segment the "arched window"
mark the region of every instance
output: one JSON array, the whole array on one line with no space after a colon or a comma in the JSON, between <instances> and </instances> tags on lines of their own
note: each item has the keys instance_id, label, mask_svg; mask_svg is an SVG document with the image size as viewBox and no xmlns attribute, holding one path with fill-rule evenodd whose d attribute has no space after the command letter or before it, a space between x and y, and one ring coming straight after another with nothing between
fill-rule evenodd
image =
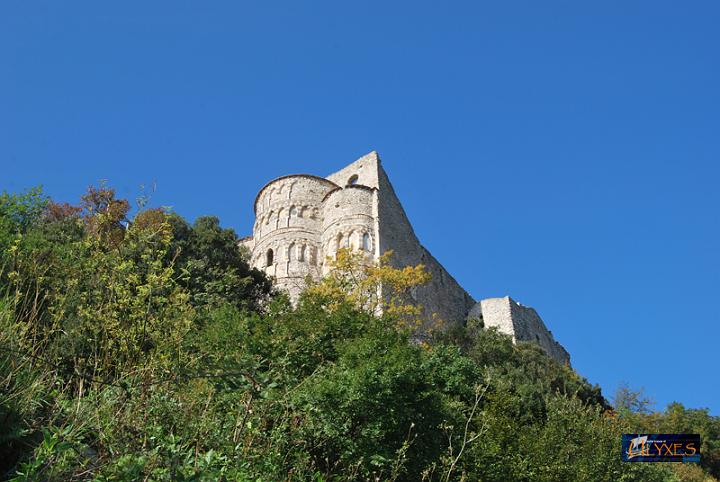
<instances>
[{"instance_id":1,"label":"arched window","mask_svg":"<svg viewBox=\"0 0 720 482\"><path fill-rule=\"evenodd\" d=\"M357 184L358 180L358 176L359 175L355 174L348 179L347 184L348 185L353 185Z\"/></svg>"},{"instance_id":2,"label":"arched window","mask_svg":"<svg viewBox=\"0 0 720 482\"><path fill-rule=\"evenodd\" d=\"M315 265L317 261L317 257L316 248L310 245L309 250L309 260L310 264Z\"/></svg>"},{"instance_id":3,"label":"arched window","mask_svg":"<svg viewBox=\"0 0 720 482\"><path fill-rule=\"evenodd\" d=\"M274 254L272 249L268 249L268 250L266 253L266 265L267 267L272 266L274 259Z\"/></svg>"},{"instance_id":4,"label":"arched window","mask_svg":"<svg viewBox=\"0 0 720 482\"><path fill-rule=\"evenodd\" d=\"M370 251L370 237L368 233L363 233L362 238L362 249L366 251Z\"/></svg>"},{"instance_id":5,"label":"arched window","mask_svg":"<svg viewBox=\"0 0 720 482\"><path fill-rule=\"evenodd\" d=\"M290 211L290 217L296 217L298 213L297 210L298 209L294 206L291 206Z\"/></svg>"},{"instance_id":6,"label":"arched window","mask_svg":"<svg viewBox=\"0 0 720 482\"><path fill-rule=\"evenodd\" d=\"M288 261L295 261L296 257L296 248L297 250L295 243L291 243L288 248L287 257Z\"/></svg>"},{"instance_id":7,"label":"arched window","mask_svg":"<svg viewBox=\"0 0 720 482\"><path fill-rule=\"evenodd\" d=\"M300 245L298 256L298 261L303 262L305 261L306 255L306 247L307 246L303 245L301 247Z\"/></svg>"}]
</instances>

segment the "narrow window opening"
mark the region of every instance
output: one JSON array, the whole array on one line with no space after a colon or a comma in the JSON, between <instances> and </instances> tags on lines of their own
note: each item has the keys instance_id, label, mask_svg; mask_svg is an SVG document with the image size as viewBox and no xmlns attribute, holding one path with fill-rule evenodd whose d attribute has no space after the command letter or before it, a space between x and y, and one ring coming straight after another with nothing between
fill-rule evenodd
<instances>
[{"instance_id":1,"label":"narrow window opening","mask_svg":"<svg viewBox=\"0 0 720 482\"><path fill-rule=\"evenodd\" d=\"M363 250L368 251L370 251L370 238L368 233L363 233L362 238L362 246Z\"/></svg>"},{"instance_id":2,"label":"narrow window opening","mask_svg":"<svg viewBox=\"0 0 720 482\"><path fill-rule=\"evenodd\" d=\"M266 254L266 266L270 267L273 263L274 254L272 249L268 249L267 253Z\"/></svg>"}]
</instances>

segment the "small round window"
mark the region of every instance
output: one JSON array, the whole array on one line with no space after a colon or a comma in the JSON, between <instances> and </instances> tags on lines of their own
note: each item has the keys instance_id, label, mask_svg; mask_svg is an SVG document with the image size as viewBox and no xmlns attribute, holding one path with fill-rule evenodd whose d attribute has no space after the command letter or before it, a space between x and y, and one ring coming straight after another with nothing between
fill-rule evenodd
<instances>
[{"instance_id":1,"label":"small round window","mask_svg":"<svg viewBox=\"0 0 720 482\"><path fill-rule=\"evenodd\" d=\"M347 184L348 185L353 185L357 184L358 180L358 175L353 175L348 179Z\"/></svg>"}]
</instances>

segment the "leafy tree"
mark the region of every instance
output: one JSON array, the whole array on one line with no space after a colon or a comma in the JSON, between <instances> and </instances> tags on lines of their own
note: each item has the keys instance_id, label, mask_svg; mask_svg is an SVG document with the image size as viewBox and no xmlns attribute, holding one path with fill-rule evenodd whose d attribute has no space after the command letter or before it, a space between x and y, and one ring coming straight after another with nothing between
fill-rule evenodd
<instances>
[{"instance_id":1,"label":"leafy tree","mask_svg":"<svg viewBox=\"0 0 720 482\"><path fill-rule=\"evenodd\" d=\"M650 409L654 403L652 399L648 397L644 394L644 390L633 390L626 384L621 384L617 389L613 400L615 409L621 413L626 414L635 413L646 414L650 413Z\"/></svg>"},{"instance_id":2,"label":"leafy tree","mask_svg":"<svg viewBox=\"0 0 720 482\"><path fill-rule=\"evenodd\" d=\"M191 227L183 219L176 215L166 216L173 229L173 247L178 269L183 274L181 282L191 295L193 306L200 307L206 306L211 307L229 303L240 308L258 310L267 300L272 291L271 282L258 270L250 267L247 260L238 246L238 238L233 230L221 228L218 218L210 216L198 218Z\"/></svg>"},{"instance_id":3,"label":"leafy tree","mask_svg":"<svg viewBox=\"0 0 720 482\"><path fill-rule=\"evenodd\" d=\"M618 416L628 425L630 433L695 433L701 435L701 445L700 449L701 457L700 466L708 473L716 478L720 477L720 417L710 415L708 409L687 409L682 404L675 402L668 405L664 411L652 412L644 408L644 404L639 404L641 409L631 409L639 405L635 402L638 398L645 401L642 391L634 391L626 386L629 397L616 397ZM618 403L629 399L631 410ZM689 477L696 476L692 472L688 473L682 472ZM625 395L626 391L621 387L621 393Z\"/></svg>"},{"instance_id":4,"label":"leafy tree","mask_svg":"<svg viewBox=\"0 0 720 482\"><path fill-rule=\"evenodd\" d=\"M520 480L707 480L718 473L720 429L717 417L673 403L663 412L648 412L631 391L616 399L617 410L613 411L598 389L567 366L558 365L533 344L513 344L509 337L472 321L415 337L421 307L411 303L410 292L429 278L422 266L394 269L386 257L374 264L361 253L343 250L330 262L331 274L307 288L296 304L273 289L262 273L250 268L232 230L222 228L215 217L203 217L190 224L176 214L144 207L130 220L129 205L105 185L90 189L78 206L54 203L37 190L20 195L0 195L0 454L0 473L11 480ZM621 464L618 455L619 434L632 431L686 431L702 433L702 466Z\"/></svg>"},{"instance_id":5,"label":"leafy tree","mask_svg":"<svg viewBox=\"0 0 720 482\"><path fill-rule=\"evenodd\" d=\"M296 409L299 436L309 448L309 453L314 466L327 473L355 473L358 478L386 478L403 475L403 479L417 480L422 469L438 457L443 447L441 424L446 417L440 394L433 388L423 366L423 358L419 348L411 346L404 337L388 335L383 337L371 336L351 340L342 347L337 364L325 365L293 395L293 404Z\"/></svg>"}]
</instances>

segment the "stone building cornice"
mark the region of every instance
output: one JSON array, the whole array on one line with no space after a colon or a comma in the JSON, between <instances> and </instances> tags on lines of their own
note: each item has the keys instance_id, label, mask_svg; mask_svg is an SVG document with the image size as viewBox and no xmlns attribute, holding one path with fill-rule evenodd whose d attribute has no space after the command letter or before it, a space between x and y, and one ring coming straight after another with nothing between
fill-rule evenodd
<instances>
[{"instance_id":1,"label":"stone building cornice","mask_svg":"<svg viewBox=\"0 0 720 482\"><path fill-rule=\"evenodd\" d=\"M323 203L333 194L344 189L357 188L372 192L378 189L376 188L358 184L352 184L347 186L343 187L338 186L327 193L325 195L321 201L321 205Z\"/></svg>"},{"instance_id":2,"label":"stone building cornice","mask_svg":"<svg viewBox=\"0 0 720 482\"><path fill-rule=\"evenodd\" d=\"M256 196L253 207L254 209L254 213L257 214L257 204L261 196L266 189L271 185L279 181L291 178L302 178L311 179L323 182L329 185L334 187L333 191L341 188L337 184L325 178L318 176L307 174L291 174L289 175L281 176L270 181L263 186L260 190Z\"/></svg>"}]
</instances>

